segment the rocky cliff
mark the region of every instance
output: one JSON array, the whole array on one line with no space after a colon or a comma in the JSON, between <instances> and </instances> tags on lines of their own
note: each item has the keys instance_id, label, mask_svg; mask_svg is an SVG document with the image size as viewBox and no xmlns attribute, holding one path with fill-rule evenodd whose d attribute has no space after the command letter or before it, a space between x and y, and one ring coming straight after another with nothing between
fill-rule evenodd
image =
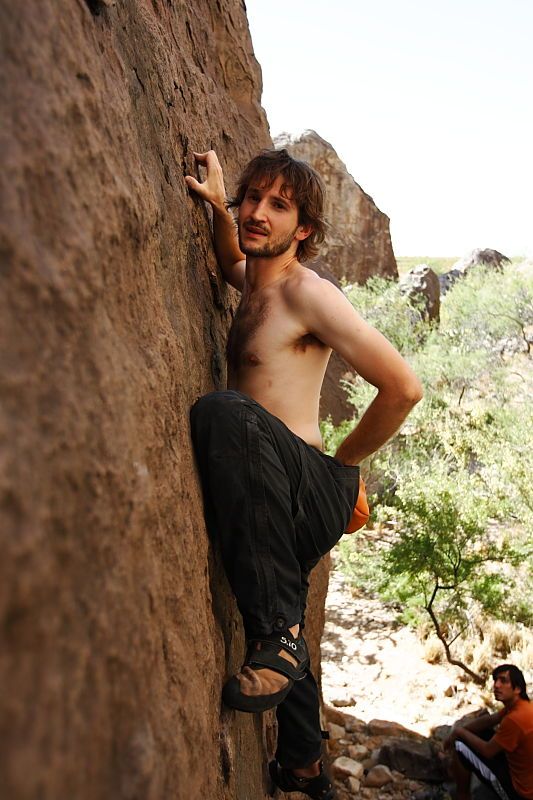
<instances>
[{"instance_id":1,"label":"rocky cliff","mask_svg":"<svg viewBox=\"0 0 533 800\"><path fill-rule=\"evenodd\" d=\"M201 497L190 447L187 411L197 396L225 382L224 345L236 298L217 275L206 208L188 194L182 177L193 170L192 149L217 148L231 185L244 161L270 140L260 99L261 81L241 0L29 0L0 9L2 80L0 85L2 174L0 333L1 342L0 583L0 683L2 687L0 795L11 800L204 799L264 797L261 769L273 741L273 715L247 716L220 710L220 687L242 658L243 642L239 616L204 528ZM315 577L311 603L321 609L327 570L324 564ZM321 621L319 613L310 634L316 656Z\"/></svg>"},{"instance_id":2,"label":"rocky cliff","mask_svg":"<svg viewBox=\"0 0 533 800\"><path fill-rule=\"evenodd\" d=\"M310 130L297 139L284 134L277 137L275 143L277 147L285 146L294 157L307 161L321 174L326 186L326 215L330 226L320 256L312 266L320 275L339 285L339 279L345 279L349 282L364 283L371 275L398 279L398 272L391 241L388 217L378 209L373 200L354 180L332 146L315 132ZM354 409L347 401L346 393L340 383L343 379L353 377L353 368L334 352L330 360L321 393L320 412L321 419L330 416L337 426L342 420L353 417Z\"/></svg>"},{"instance_id":3,"label":"rocky cliff","mask_svg":"<svg viewBox=\"0 0 533 800\"><path fill-rule=\"evenodd\" d=\"M326 213L330 224L326 243L321 252L320 263L338 278L345 278L350 282L364 283L369 277L374 275L398 279L398 273L389 231L389 218L379 210L372 199L354 180L332 146L313 131L308 131L296 140L283 135L276 139L276 146L286 146L291 154L308 162L322 175L327 187Z\"/></svg>"}]
</instances>

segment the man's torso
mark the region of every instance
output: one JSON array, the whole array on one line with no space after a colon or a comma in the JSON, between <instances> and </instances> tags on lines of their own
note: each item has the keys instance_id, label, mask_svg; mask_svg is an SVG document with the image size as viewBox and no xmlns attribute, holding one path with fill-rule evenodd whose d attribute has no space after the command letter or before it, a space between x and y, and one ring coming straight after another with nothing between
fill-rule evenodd
<instances>
[{"instance_id":1,"label":"man's torso","mask_svg":"<svg viewBox=\"0 0 533 800\"><path fill-rule=\"evenodd\" d=\"M228 366L228 387L249 395L286 424L288 428L308 443L320 448L322 444L318 422L320 391L331 350L304 327L294 307L294 297L302 280L318 280L316 274L298 264L298 269L287 276L264 288L253 291L246 285L230 331L227 348Z\"/></svg>"},{"instance_id":2,"label":"man's torso","mask_svg":"<svg viewBox=\"0 0 533 800\"><path fill-rule=\"evenodd\" d=\"M499 729L495 735L495 739L503 748L506 754L514 786L521 795L528 798L533 798L533 704L520 698L516 704L504 717Z\"/></svg>"}]
</instances>

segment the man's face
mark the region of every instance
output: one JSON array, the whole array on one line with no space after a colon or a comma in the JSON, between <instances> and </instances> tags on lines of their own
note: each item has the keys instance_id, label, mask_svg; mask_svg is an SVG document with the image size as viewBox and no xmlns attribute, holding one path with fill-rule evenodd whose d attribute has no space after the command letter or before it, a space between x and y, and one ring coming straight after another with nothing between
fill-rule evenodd
<instances>
[{"instance_id":1,"label":"man's face","mask_svg":"<svg viewBox=\"0 0 533 800\"><path fill-rule=\"evenodd\" d=\"M517 687L513 688L508 671L498 673L494 681L494 691L495 699L503 703L506 703L519 697L520 693L520 689Z\"/></svg>"},{"instance_id":2,"label":"man's face","mask_svg":"<svg viewBox=\"0 0 533 800\"><path fill-rule=\"evenodd\" d=\"M295 254L299 241L309 235L306 227L298 225L298 209L289 192L282 194L281 189L285 179L280 174L269 188L259 185L250 185L239 208L238 217L239 243L240 249L245 255L259 257L275 257L287 252L292 246Z\"/></svg>"}]
</instances>

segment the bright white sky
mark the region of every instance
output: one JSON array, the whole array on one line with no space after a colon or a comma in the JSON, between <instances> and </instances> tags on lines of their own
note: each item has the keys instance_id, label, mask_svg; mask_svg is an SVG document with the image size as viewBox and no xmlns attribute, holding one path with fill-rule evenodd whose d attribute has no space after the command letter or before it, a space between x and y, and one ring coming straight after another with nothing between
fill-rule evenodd
<instances>
[{"instance_id":1,"label":"bright white sky","mask_svg":"<svg viewBox=\"0 0 533 800\"><path fill-rule=\"evenodd\" d=\"M459 256L476 247L497 249L508 255L533 254L533 0L245 0L256 57L263 70L263 100L273 136L283 131L298 134L311 127L332 144L352 175L390 218L395 255Z\"/></svg>"}]
</instances>

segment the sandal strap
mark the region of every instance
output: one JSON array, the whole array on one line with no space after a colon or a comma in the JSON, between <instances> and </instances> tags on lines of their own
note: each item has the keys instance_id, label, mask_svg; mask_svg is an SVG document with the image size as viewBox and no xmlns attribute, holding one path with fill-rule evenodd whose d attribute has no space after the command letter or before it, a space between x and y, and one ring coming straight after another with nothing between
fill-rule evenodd
<instances>
[{"instance_id":1,"label":"sandal strap","mask_svg":"<svg viewBox=\"0 0 533 800\"><path fill-rule=\"evenodd\" d=\"M330 778L324 770L322 760L320 763L320 774L312 778L297 778L292 771L279 765L278 761L273 761L269 766L269 771L272 779L276 786L283 791L288 792L298 791L306 795L314 800L333 800L335 796L334 789Z\"/></svg>"},{"instance_id":2,"label":"sandal strap","mask_svg":"<svg viewBox=\"0 0 533 800\"><path fill-rule=\"evenodd\" d=\"M302 635L296 640L289 631L255 636L249 640L249 647L244 665L253 669L270 668L295 681L300 680L305 677L305 671L309 664L309 654L305 640ZM296 666L278 654L281 648L288 653L298 662ZM261 649L257 649L256 644L261 642Z\"/></svg>"}]
</instances>

